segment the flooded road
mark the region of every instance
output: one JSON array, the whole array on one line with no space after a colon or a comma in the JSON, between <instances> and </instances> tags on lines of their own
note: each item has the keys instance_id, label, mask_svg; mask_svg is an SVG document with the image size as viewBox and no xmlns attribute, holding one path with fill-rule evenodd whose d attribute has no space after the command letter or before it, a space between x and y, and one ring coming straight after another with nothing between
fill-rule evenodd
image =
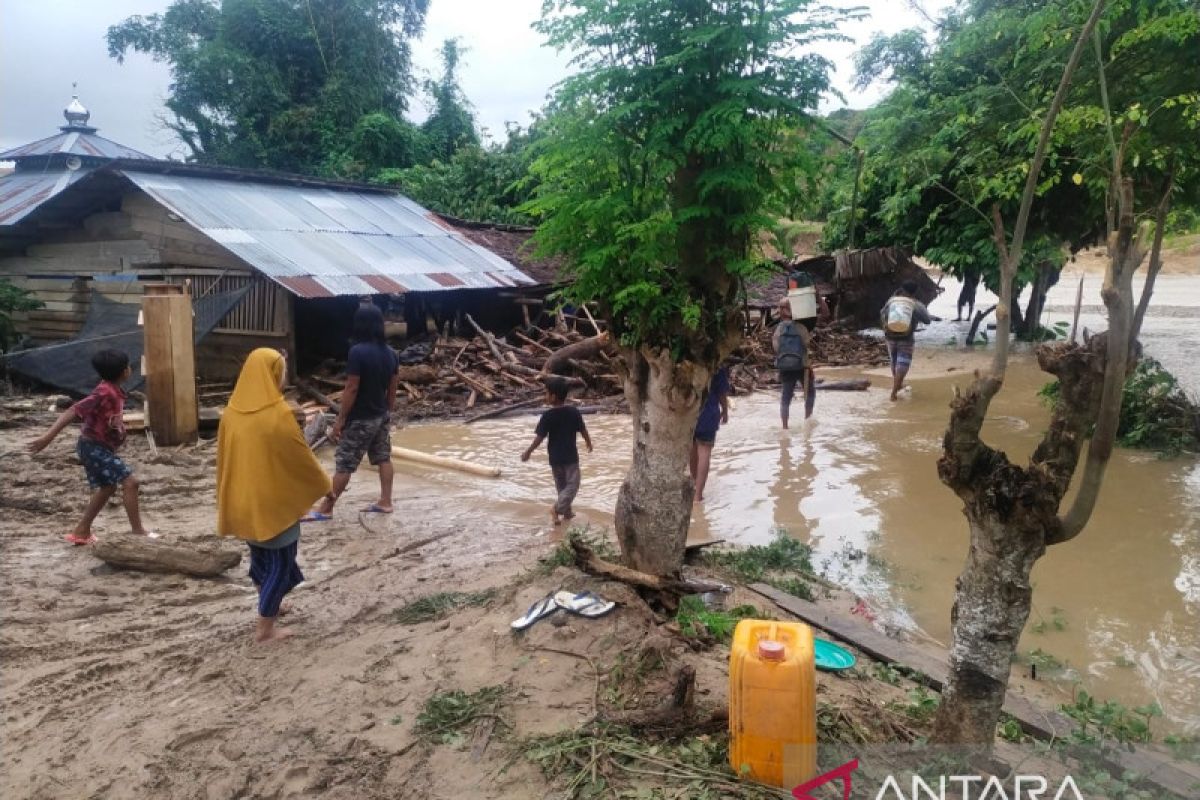
<instances>
[{"instance_id":1,"label":"flooded road","mask_svg":"<svg viewBox=\"0 0 1200 800\"><path fill-rule=\"evenodd\" d=\"M987 355L959 354L943 345L961 326L942 322L926 335L916 357L912 392L895 404L888 401L882 371L826 370L828 378L863 374L874 382L870 392L821 393L814 418L786 433L778 428L777 393L734 398L730 422L719 434L705 503L695 509L692 539L720 538L739 544L763 543L779 528L813 546L815 568L868 600L888 623L947 643L954 582L965 558L968 536L960 502L937 478L936 465L953 385L969 381L969 367ZM1160 460L1148 453L1117 451L1091 524L1075 541L1051 549L1034 570L1035 609L1019 648L1024 660L1037 662L1045 690L1064 702L1076 681L1094 695L1135 706L1157 701L1166 717L1154 723L1156 731L1200 731L1200 463L1195 459ZM400 466L398 491L439 492L458 507L492 508L525 518L547 536L552 484L544 453L521 465L518 455L533 436L534 416L464 425L410 427L397 433L396 444L502 466L505 476L494 481ZM1049 415L1036 393L1047 380L1026 353L1017 355L985 429L985 439L1021 462L1032 452ZM607 527L629 456L630 436L626 417L587 417L597 451L582 458L583 485L576 507L582 522ZM1196 344L1196 324L1152 316L1147 323L1149 352L1168 363ZM950 290L934 304L934 313L953 318L954 296ZM1196 363L1179 361L1191 382L1197 378Z\"/></svg>"}]
</instances>

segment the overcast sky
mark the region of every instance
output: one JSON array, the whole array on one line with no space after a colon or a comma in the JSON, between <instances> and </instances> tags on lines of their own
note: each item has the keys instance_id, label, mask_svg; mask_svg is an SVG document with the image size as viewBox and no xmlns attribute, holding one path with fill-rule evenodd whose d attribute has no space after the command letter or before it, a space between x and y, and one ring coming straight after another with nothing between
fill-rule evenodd
<instances>
[{"instance_id":1,"label":"overcast sky","mask_svg":"<svg viewBox=\"0 0 1200 800\"><path fill-rule=\"evenodd\" d=\"M121 65L108 57L104 36L108 27L133 14L149 14L165 10L171 0L0 0L0 150L53 135L63 123L62 110L70 99L72 82L78 82L80 98L92 113L91 121L105 137L156 156L182 158L186 152L159 123L169 82L168 67L136 54ZM542 45L540 36L529 27L541 11L542 0L431 0L425 35L415 46L417 68L437 72L436 47L447 37L460 37L469 50L462 71L463 90L476 108L478 122L496 137L502 138L506 120L526 124L530 112L541 107L551 86L565 75L567 58ZM892 32L924 23L922 17L904 0L858 0L871 13L868 19L844 28L857 44L828 45L823 51L838 64L836 84L852 107L863 108L879 98L880 86L859 94L850 91L852 53L876 31ZM923 0L922 7L935 16L949 0ZM419 121L426 113L421 99L415 100L412 116ZM829 97L823 110L839 107L844 103Z\"/></svg>"}]
</instances>

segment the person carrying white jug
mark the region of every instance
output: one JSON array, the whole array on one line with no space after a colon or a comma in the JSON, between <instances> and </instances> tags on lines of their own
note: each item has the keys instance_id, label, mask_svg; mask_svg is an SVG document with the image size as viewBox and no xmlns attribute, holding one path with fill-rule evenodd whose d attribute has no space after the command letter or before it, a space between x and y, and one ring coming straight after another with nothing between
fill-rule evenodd
<instances>
[{"instance_id":1,"label":"person carrying white jug","mask_svg":"<svg viewBox=\"0 0 1200 800\"><path fill-rule=\"evenodd\" d=\"M917 285L912 281L905 281L884 306L881 312L881 322L888 350L893 383L890 400L896 401L912 362L914 350L914 336L917 324L930 324L933 320L925 306L916 299Z\"/></svg>"}]
</instances>

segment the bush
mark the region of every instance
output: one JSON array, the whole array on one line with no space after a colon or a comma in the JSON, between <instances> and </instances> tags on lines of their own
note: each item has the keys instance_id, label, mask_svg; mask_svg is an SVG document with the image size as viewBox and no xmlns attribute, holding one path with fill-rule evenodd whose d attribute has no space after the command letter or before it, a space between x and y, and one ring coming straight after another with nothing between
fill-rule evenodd
<instances>
[{"instance_id":1,"label":"bush","mask_svg":"<svg viewBox=\"0 0 1200 800\"><path fill-rule=\"evenodd\" d=\"M29 311L39 308L44 304L34 298L25 290L19 288L4 280L0 280L0 352L6 352L15 339L16 335L16 330L11 318L12 312Z\"/></svg>"}]
</instances>

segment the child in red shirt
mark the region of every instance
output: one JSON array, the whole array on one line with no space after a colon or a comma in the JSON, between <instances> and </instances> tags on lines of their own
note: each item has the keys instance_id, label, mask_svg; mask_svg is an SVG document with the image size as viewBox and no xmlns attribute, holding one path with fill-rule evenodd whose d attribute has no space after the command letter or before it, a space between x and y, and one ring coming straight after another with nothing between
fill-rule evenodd
<instances>
[{"instance_id":1,"label":"child in red shirt","mask_svg":"<svg viewBox=\"0 0 1200 800\"><path fill-rule=\"evenodd\" d=\"M125 441L126 434L123 419L123 406L126 395L120 386L132 373L127 354L114 350L102 350L93 356L92 363L102 380L92 392L63 413L46 434L30 443L27 450L33 455L45 449L67 425L78 417L82 423L82 430L77 445L77 454L84 468L89 485L94 491L82 519L66 539L77 546L95 543L90 526L120 485L126 512L134 535L152 535L142 527L138 504L138 484L131 470L115 453Z\"/></svg>"}]
</instances>

